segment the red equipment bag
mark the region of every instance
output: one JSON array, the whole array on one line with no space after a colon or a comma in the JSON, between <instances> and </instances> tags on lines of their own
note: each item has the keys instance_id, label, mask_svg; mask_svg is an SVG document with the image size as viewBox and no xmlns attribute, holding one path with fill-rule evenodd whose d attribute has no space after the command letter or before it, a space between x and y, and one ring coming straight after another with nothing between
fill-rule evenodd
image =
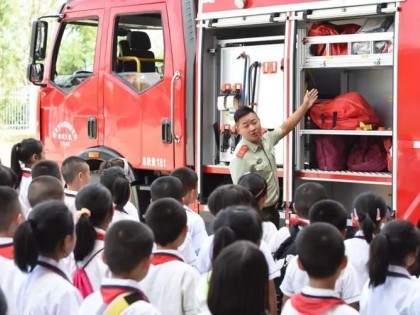
<instances>
[{"instance_id":1,"label":"red equipment bag","mask_svg":"<svg viewBox=\"0 0 420 315\"><path fill-rule=\"evenodd\" d=\"M321 135L315 137L316 151L316 157L319 170L332 171L345 170L347 167L347 162L349 149L349 141L351 137L340 136L328 135Z\"/></svg>"},{"instance_id":2,"label":"red equipment bag","mask_svg":"<svg viewBox=\"0 0 420 315\"><path fill-rule=\"evenodd\" d=\"M311 27L308 32L308 36L321 36L347 34L354 34L360 29L360 25L354 24L337 25L327 22L323 22L321 23L314 23ZM344 55L348 54L348 43L335 43L330 45L330 55ZM310 49L311 55L316 56L321 56L326 55L326 44L319 44L315 45L311 45Z\"/></svg>"},{"instance_id":3,"label":"red equipment bag","mask_svg":"<svg viewBox=\"0 0 420 315\"><path fill-rule=\"evenodd\" d=\"M349 92L351 93L342 94L331 100L328 100L313 106L310 111L310 116L313 123L321 129L353 130L359 127L360 122L367 124L371 124L375 126L379 124L379 120L374 111L365 99L358 92Z\"/></svg>"},{"instance_id":4,"label":"red equipment bag","mask_svg":"<svg viewBox=\"0 0 420 315\"><path fill-rule=\"evenodd\" d=\"M390 172L392 172L392 138L388 137L383 140L384 144L384 146L387 156L387 170Z\"/></svg>"},{"instance_id":5,"label":"red equipment bag","mask_svg":"<svg viewBox=\"0 0 420 315\"><path fill-rule=\"evenodd\" d=\"M381 172L387 170L387 152L385 151L383 138L379 137L367 136L362 136L354 145L349 155L347 163L348 168L350 171L373 172Z\"/></svg>"}]
</instances>

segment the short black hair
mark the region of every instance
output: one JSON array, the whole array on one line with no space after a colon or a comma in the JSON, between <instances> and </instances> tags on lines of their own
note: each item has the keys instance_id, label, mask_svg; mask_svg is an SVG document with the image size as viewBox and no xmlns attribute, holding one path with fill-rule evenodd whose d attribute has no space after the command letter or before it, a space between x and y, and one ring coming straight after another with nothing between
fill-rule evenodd
<instances>
[{"instance_id":1,"label":"short black hair","mask_svg":"<svg viewBox=\"0 0 420 315\"><path fill-rule=\"evenodd\" d=\"M82 158L77 156L70 156L65 159L62 164L61 168L61 172L64 180L66 184L71 184L79 172L83 172L87 170L89 166L86 161Z\"/></svg>"},{"instance_id":2,"label":"short black hair","mask_svg":"<svg viewBox=\"0 0 420 315\"><path fill-rule=\"evenodd\" d=\"M255 199L249 191L244 187L239 185L231 184L220 186L213 191L210 195L208 199L208 207L210 211L215 217L219 211L230 206L235 206L240 205L249 206L258 209L258 206Z\"/></svg>"},{"instance_id":3,"label":"short black hair","mask_svg":"<svg viewBox=\"0 0 420 315\"><path fill-rule=\"evenodd\" d=\"M31 170L32 170L31 174L33 179L38 177L40 176L47 175L55 177L61 181L62 179L60 168L57 162L56 162L52 160L42 160L37 162L32 166Z\"/></svg>"},{"instance_id":4,"label":"short black hair","mask_svg":"<svg viewBox=\"0 0 420 315\"><path fill-rule=\"evenodd\" d=\"M309 219L310 223L322 222L331 224L339 230L342 231L346 229L347 223L347 214L345 209L343 205L335 200L322 200L315 203L311 208L309 212Z\"/></svg>"},{"instance_id":5,"label":"short black hair","mask_svg":"<svg viewBox=\"0 0 420 315\"><path fill-rule=\"evenodd\" d=\"M0 231L6 231L9 227L13 220L21 211L21 206L19 200L18 195L16 191L10 187L5 186L0 188L0 201L1 199L0 208Z\"/></svg>"},{"instance_id":6,"label":"short black hair","mask_svg":"<svg viewBox=\"0 0 420 315\"><path fill-rule=\"evenodd\" d=\"M332 276L338 269L343 259L345 252L344 239L338 230L330 224L319 222L317 223L312 223L301 231L296 238L296 248L297 254L305 270L311 278L320 279L326 278Z\"/></svg>"},{"instance_id":7,"label":"short black hair","mask_svg":"<svg viewBox=\"0 0 420 315\"><path fill-rule=\"evenodd\" d=\"M234 115L234 119L235 123L238 123L240 119L241 118L251 113L252 113L256 114L254 110L250 107L246 106L241 106L235 111Z\"/></svg>"},{"instance_id":8,"label":"short black hair","mask_svg":"<svg viewBox=\"0 0 420 315\"><path fill-rule=\"evenodd\" d=\"M313 204L321 200L327 199L327 193L323 185L313 182L306 182L299 186L296 190L294 196L295 207L298 213L299 217L306 219L308 218L309 211Z\"/></svg>"},{"instance_id":9,"label":"short black hair","mask_svg":"<svg viewBox=\"0 0 420 315\"><path fill-rule=\"evenodd\" d=\"M169 175L176 177L181 180L182 184L183 184L184 196L189 192L197 188L198 181L198 177L194 170L190 168L186 167L180 167L176 169Z\"/></svg>"},{"instance_id":10,"label":"short black hair","mask_svg":"<svg viewBox=\"0 0 420 315\"><path fill-rule=\"evenodd\" d=\"M104 255L108 266L111 272L115 275L119 275L128 273L135 269L142 260L150 256L152 252L154 238L151 229L142 223L130 220L121 220L111 225L105 236Z\"/></svg>"},{"instance_id":11,"label":"short black hair","mask_svg":"<svg viewBox=\"0 0 420 315\"><path fill-rule=\"evenodd\" d=\"M130 182L126 175L121 167L117 166L113 166L103 170L100 176L100 183L104 185L111 192L115 206L115 209L119 211L124 211L124 207L130 199L131 191L130 186Z\"/></svg>"},{"instance_id":12,"label":"short black hair","mask_svg":"<svg viewBox=\"0 0 420 315\"><path fill-rule=\"evenodd\" d=\"M0 165L0 186L7 186L12 188L15 189L18 187L18 178L15 172L10 168L3 165Z\"/></svg>"},{"instance_id":13,"label":"short black hair","mask_svg":"<svg viewBox=\"0 0 420 315\"><path fill-rule=\"evenodd\" d=\"M64 196L64 191L63 187L62 182L53 176L44 175L33 179L29 185L28 190L28 199L29 203L32 208L38 204L45 201L50 200L63 200Z\"/></svg>"},{"instance_id":14,"label":"short black hair","mask_svg":"<svg viewBox=\"0 0 420 315\"><path fill-rule=\"evenodd\" d=\"M182 182L179 178L172 176L162 176L153 181L150 188L152 202L158 200L162 198L166 198L168 197L173 198L181 202L184 196L184 190Z\"/></svg>"},{"instance_id":15,"label":"short black hair","mask_svg":"<svg viewBox=\"0 0 420 315\"><path fill-rule=\"evenodd\" d=\"M153 232L155 237L155 242L159 245L164 246L176 240L187 225L187 218L185 210L180 202L172 198L162 198L151 203L147 209L145 219L147 224Z\"/></svg>"},{"instance_id":16,"label":"short black hair","mask_svg":"<svg viewBox=\"0 0 420 315\"><path fill-rule=\"evenodd\" d=\"M249 190L252 194L257 202L267 195L267 191L268 187L266 180L261 176L256 173L248 173L241 176L238 181L238 185L242 186Z\"/></svg>"}]
</instances>

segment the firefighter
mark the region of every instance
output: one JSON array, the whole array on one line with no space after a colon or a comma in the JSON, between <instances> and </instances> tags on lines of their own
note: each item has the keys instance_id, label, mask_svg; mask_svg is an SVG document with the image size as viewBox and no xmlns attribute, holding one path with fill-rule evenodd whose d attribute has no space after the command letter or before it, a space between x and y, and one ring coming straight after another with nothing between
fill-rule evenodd
<instances>
[{"instance_id":1,"label":"firefighter","mask_svg":"<svg viewBox=\"0 0 420 315\"><path fill-rule=\"evenodd\" d=\"M236 184L241 176L249 172L254 172L259 174L267 181L268 187L268 192L266 201L262 211L264 220L273 222L279 229L279 215L278 211L279 191L279 184L277 176L277 169L274 151L274 146L298 124L308 110L312 107L318 96L318 92L315 88L310 91L307 91L300 107L278 128L272 131L263 134L259 118L252 108L244 106L239 108L234 114L234 118L237 129L242 138L235 149L234 156L229 167L233 183Z\"/></svg>"}]
</instances>

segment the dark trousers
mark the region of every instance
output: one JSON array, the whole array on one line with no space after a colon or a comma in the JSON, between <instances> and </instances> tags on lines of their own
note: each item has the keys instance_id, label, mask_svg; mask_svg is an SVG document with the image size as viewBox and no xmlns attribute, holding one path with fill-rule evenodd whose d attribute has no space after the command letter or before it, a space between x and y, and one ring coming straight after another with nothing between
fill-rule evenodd
<instances>
[{"instance_id":1,"label":"dark trousers","mask_svg":"<svg viewBox=\"0 0 420 315\"><path fill-rule=\"evenodd\" d=\"M278 205L277 203L273 205L268 207L264 207L262 210L262 216L264 221L269 221L273 223L277 227L275 228L279 229L280 223L280 217L278 209Z\"/></svg>"}]
</instances>

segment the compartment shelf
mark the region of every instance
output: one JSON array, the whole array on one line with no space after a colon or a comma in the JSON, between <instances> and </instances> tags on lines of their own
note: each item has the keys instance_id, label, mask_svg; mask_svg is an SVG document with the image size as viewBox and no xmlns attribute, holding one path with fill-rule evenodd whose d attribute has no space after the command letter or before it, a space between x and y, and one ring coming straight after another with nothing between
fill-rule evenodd
<instances>
[{"instance_id":1,"label":"compartment shelf","mask_svg":"<svg viewBox=\"0 0 420 315\"><path fill-rule=\"evenodd\" d=\"M392 136L392 130L379 131L375 130L371 131L359 130L330 130L310 129L303 129L299 130L299 135L339 135L360 136Z\"/></svg>"},{"instance_id":2,"label":"compartment shelf","mask_svg":"<svg viewBox=\"0 0 420 315\"><path fill-rule=\"evenodd\" d=\"M392 174L389 172L363 172L341 171L324 171L317 169L308 169L306 170L299 170L295 172L296 177L307 180L328 181L337 182L358 183L373 184L392 185Z\"/></svg>"}]
</instances>

